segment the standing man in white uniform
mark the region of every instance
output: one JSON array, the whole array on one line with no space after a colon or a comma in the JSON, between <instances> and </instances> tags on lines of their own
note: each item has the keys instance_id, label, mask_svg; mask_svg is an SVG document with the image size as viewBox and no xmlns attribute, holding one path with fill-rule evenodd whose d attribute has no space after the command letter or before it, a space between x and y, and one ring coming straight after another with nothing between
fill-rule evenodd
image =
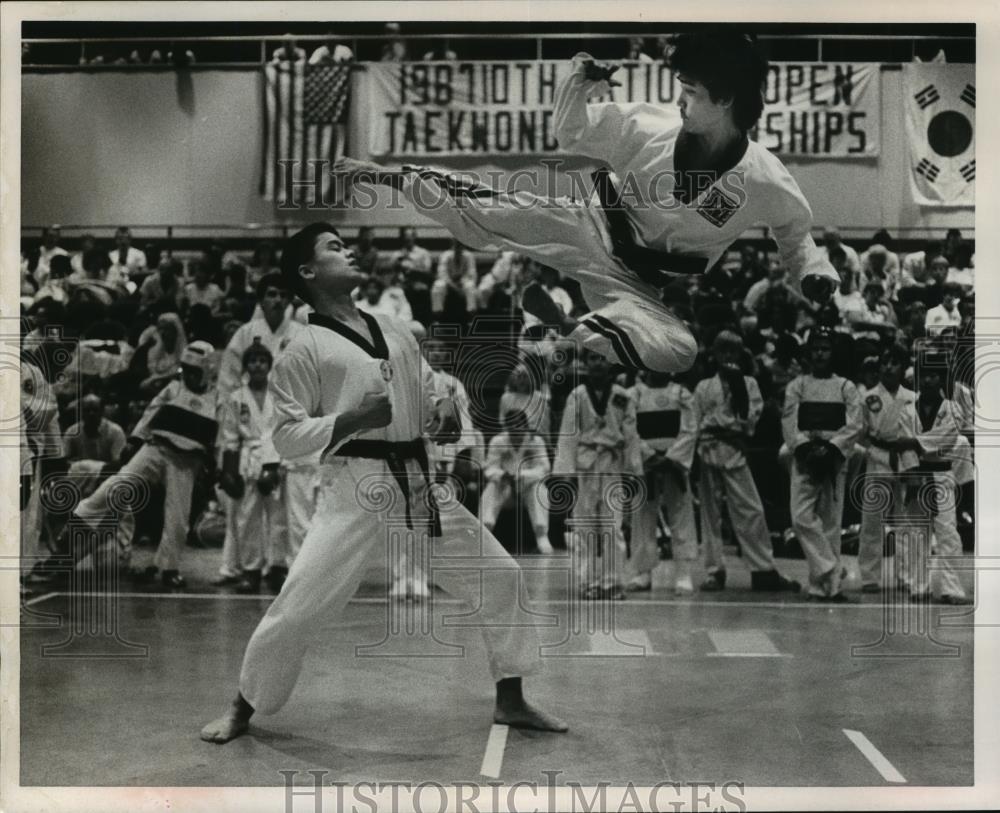
<instances>
[{"instance_id":1,"label":"standing man in white uniform","mask_svg":"<svg viewBox=\"0 0 1000 813\"><path fill-rule=\"evenodd\" d=\"M539 284L526 289L522 307L589 349L631 368L675 373L692 367L698 348L688 328L660 302L660 290L679 274L698 274L709 270L744 231L760 223L769 226L795 289L810 277L826 277L826 283L809 282L804 293L811 299L827 300L839 279L811 238L812 213L796 182L777 158L747 135L762 114L767 63L748 36L723 31L676 36L667 60L680 84L680 127L673 112L652 104L587 103L589 98L609 95L614 68L599 66L587 53L575 56L572 72L555 91L555 134L563 150L605 162L618 177L618 190L607 169L594 174L599 205L584 201L542 198L528 192L496 190L430 169L405 167L397 173L370 162L341 158L336 167L346 176L401 188L417 209L449 229L456 239L477 250L516 250L579 281L592 311L578 320L562 312Z\"/></svg>"},{"instance_id":2,"label":"standing man in white uniform","mask_svg":"<svg viewBox=\"0 0 1000 813\"><path fill-rule=\"evenodd\" d=\"M848 600L841 590L842 570L840 555L847 458L862 430L862 414L860 398L854 383L832 373L833 338L831 329L816 327L810 333L808 347L810 372L792 379L786 389L782 421L784 443L793 456L791 476L791 514L793 526L809 565L809 584L807 595L812 599L839 602Z\"/></svg>"},{"instance_id":3,"label":"standing man in white uniform","mask_svg":"<svg viewBox=\"0 0 1000 813\"><path fill-rule=\"evenodd\" d=\"M707 577L701 590L717 591L725 588L726 576L721 529L722 506L728 507L732 528L741 548L743 557L751 571L752 590L798 592L802 585L786 578L776 570L771 542L762 503L745 454L747 443L752 436L763 409L763 400L756 379L743 374L739 364L743 349L742 339L735 333L723 331L717 335L712 348L718 372L715 376L703 380L696 386L692 401L699 437L698 451L701 461L699 487L701 527Z\"/></svg>"},{"instance_id":4,"label":"standing man in white uniform","mask_svg":"<svg viewBox=\"0 0 1000 813\"><path fill-rule=\"evenodd\" d=\"M534 630L519 626L517 612L520 569L492 535L459 504L438 512L428 494L429 468L423 432L429 417L437 440L455 440L460 432L456 411L448 399L438 399L432 389L432 374L406 324L357 311L349 292L365 279L333 226L316 222L289 238L282 253L282 271L297 294L314 307L309 326L276 364L271 383L278 418L273 440L279 453L288 459L321 453L324 486L314 520L282 590L251 637L243 661L237 697L226 715L202 728L201 738L221 744L247 732L252 713L274 713L288 701L300 674L305 655L327 621L342 612L362 580L367 563L387 548L386 520L405 518L406 525L439 555L480 559L484 569L442 571L434 576L438 585L477 606L497 692L494 722L511 726L561 732L568 730L564 724L526 704L520 680L539 666L539 642Z\"/></svg>"},{"instance_id":5,"label":"standing man in white uniform","mask_svg":"<svg viewBox=\"0 0 1000 813\"><path fill-rule=\"evenodd\" d=\"M907 570L901 565L905 554L900 544L896 548L894 554L895 583L882 584L884 540L886 531L883 514L901 507L904 494L900 472L917 465L916 453L911 449L907 451L905 441L915 438L913 415L915 392L902 386L904 372L910 363L909 352L903 347L894 344L884 351L880 359L880 382L873 388L863 393L863 432L859 442L866 459L864 488L851 491L861 502L861 525L859 539L858 563L862 582L862 592L870 593L905 585ZM870 506L865 510L864 491L869 491Z\"/></svg>"},{"instance_id":6,"label":"standing man in white uniform","mask_svg":"<svg viewBox=\"0 0 1000 813\"><path fill-rule=\"evenodd\" d=\"M921 488L909 487L916 493L920 513L927 511L931 514L931 526L937 555L934 564L922 560L930 554L930 539L925 548L907 552L907 564L910 572L911 602L933 601L935 589L940 603L954 605L967 605L973 603L962 587L954 560L962 555L962 547L956 520L957 488L952 470L956 457L955 449L959 435L957 411L954 402L945 397L943 376L947 374L950 357L942 352L918 353L916 377L918 393L915 403L916 438L911 445L919 456L918 472L924 476L926 485Z\"/></svg>"},{"instance_id":7,"label":"standing man in white uniform","mask_svg":"<svg viewBox=\"0 0 1000 813\"><path fill-rule=\"evenodd\" d=\"M698 434L691 402L693 396L684 386L664 374L649 372L630 389L636 405L637 427L647 486L647 498L634 513L628 567L630 578L625 588L631 590L649 590L652 585L652 572L659 560L656 532L661 509L666 510L666 523L670 530L674 569L674 589L680 596L693 593L692 566L697 557L697 536L689 474L693 463Z\"/></svg>"},{"instance_id":8,"label":"standing man in white uniform","mask_svg":"<svg viewBox=\"0 0 1000 813\"><path fill-rule=\"evenodd\" d=\"M261 276L256 289L260 313L238 329L224 351L220 365L218 387L218 404L220 415L229 403L230 396L244 383L243 354L257 341L277 360L303 328L302 324L288 316L291 294L286 283L278 272ZM275 592L279 589L304 537L314 509L318 484L317 473L318 456L313 456L305 459L284 461L283 496L286 513L283 536L274 552L278 557L276 561L268 563L268 583ZM217 586L239 585L244 577L241 571L236 540L236 507L230 500L226 500L226 533L219 576L212 582Z\"/></svg>"}]
</instances>

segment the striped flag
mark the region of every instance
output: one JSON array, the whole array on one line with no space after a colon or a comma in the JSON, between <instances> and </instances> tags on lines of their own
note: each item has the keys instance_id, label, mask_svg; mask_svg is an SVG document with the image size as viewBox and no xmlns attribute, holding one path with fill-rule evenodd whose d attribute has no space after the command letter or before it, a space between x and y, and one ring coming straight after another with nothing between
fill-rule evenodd
<instances>
[{"instance_id":1,"label":"striped flag","mask_svg":"<svg viewBox=\"0 0 1000 813\"><path fill-rule=\"evenodd\" d=\"M329 171L334 161L344 154L351 71L350 65L310 65L303 62L286 62L265 66L265 132L260 191L264 198L282 205L297 201L309 205L335 203ZM293 189L293 182L313 187L299 186Z\"/></svg>"}]
</instances>

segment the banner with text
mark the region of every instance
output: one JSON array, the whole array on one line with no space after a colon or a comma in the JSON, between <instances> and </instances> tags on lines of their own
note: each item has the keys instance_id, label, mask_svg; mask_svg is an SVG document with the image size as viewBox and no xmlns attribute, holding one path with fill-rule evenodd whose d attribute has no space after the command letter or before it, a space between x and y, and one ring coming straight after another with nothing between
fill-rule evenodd
<instances>
[{"instance_id":1,"label":"banner with text","mask_svg":"<svg viewBox=\"0 0 1000 813\"><path fill-rule=\"evenodd\" d=\"M571 69L570 61L481 62L369 63L364 77L369 155L375 156L412 157L477 155L548 154L560 152L554 133L552 108L555 88ZM789 156L857 158L878 156L880 133L879 65L875 63L772 63L765 92L765 106L755 138L778 155ZM660 105L677 112L678 82L666 66L659 63L624 63L614 78L623 84L609 95L591 102L643 102Z\"/></svg>"}]
</instances>

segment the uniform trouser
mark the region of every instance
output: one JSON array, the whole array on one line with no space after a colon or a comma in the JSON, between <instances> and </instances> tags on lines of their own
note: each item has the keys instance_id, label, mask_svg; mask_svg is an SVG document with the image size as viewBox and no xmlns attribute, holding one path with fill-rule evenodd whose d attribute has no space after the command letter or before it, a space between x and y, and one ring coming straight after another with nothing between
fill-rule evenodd
<instances>
[{"instance_id":1,"label":"uniform trouser","mask_svg":"<svg viewBox=\"0 0 1000 813\"><path fill-rule=\"evenodd\" d=\"M225 535L223 544L222 559L220 570L220 575L228 577L238 576L241 572L240 555L238 540L237 517L240 501L232 498L227 495L220 497L225 513Z\"/></svg>"},{"instance_id":2,"label":"uniform trouser","mask_svg":"<svg viewBox=\"0 0 1000 813\"><path fill-rule=\"evenodd\" d=\"M934 591L942 595L961 597L965 595L953 559L962 555L961 539L957 529L955 505L957 495L953 475L949 472L934 473L934 479L939 493L937 512L932 516L931 525L937 556L932 559L930 553L930 540L918 533L907 534L902 528L896 528L897 544L901 539L908 549L906 553L906 565L912 592L918 594Z\"/></svg>"},{"instance_id":3,"label":"uniform trouser","mask_svg":"<svg viewBox=\"0 0 1000 813\"><path fill-rule=\"evenodd\" d=\"M697 344L687 327L662 304L659 291L639 278L612 254L612 245L605 217L599 206L564 198L545 198L521 191L506 193L458 181L472 191L464 194L455 188L456 179L430 169L412 175L406 194L417 209L445 227L462 243L478 250L513 250L572 277L580 283L583 297L593 310L579 319L580 325L569 335L584 347L634 369L648 368L666 373L689 370L697 353Z\"/></svg>"},{"instance_id":4,"label":"uniform trouser","mask_svg":"<svg viewBox=\"0 0 1000 813\"><path fill-rule=\"evenodd\" d=\"M901 479L889 471L877 476L869 471L866 475L866 490L873 490L872 501L877 504L875 508L866 510L862 501L859 540L858 563L862 585L880 585L882 581L883 555L888 527L884 516L903 504L904 485ZM906 569L901 565L905 555L902 544L896 544L894 554L895 576L905 581L907 577Z\"/></svg>"},{"instance_id":5,"label":"uniform trouser","mask_svg":"<svg viewBox=\"0 0 1000 813\"><path fill-rule=\"evenodd\" d=\"M793 527L807 560L809 568L809 594L832 597L840 592L841 574L841 524L844 502L846 474L844 467L839 467L834 477L816 483L798 470L797 464L793 463L791 470L791 512Z\"/></svg>"},{"instance_id":6,"label":"uniform trouser","mask_svg":"<svg viewBox=\"0 0 1000 813\"><path fill-rule=\"evenodd\" d=\"M318 492L319 474L317 464L292 466L285 471L284 486L287 534L284 566L290 568L298 554L309 529L316 508Z\"/></svg>"},{"instance_id":7,"label":"uniform trouser","mask_svg":"<svg viewBox=\"0 0 1000 813\"><path fill-rule=\"evenodd\" d=\"M283 489L279 488L266 495L260 494L255 480L248 480L243 498L234 501L236 520L236 535L239 566L243 571L254 570L261 571L266 567L285 566L285 557L287 530Z\"/></svg>"},{"instance_id":8,"label":"uniform trouser","mask_svg":"<svg viewBox=\"0 0 1000 813\"><path fill-rule=\"evenodd\" d=\"M403 521L402 492L383 462L360 458L337 458L324 466L322 487L314 519L282 590L256 628L246 649L239 684L243 696L260 713L274 713L286 703L299 677L305 655L312 643L323 638L324 626L335 620L359 587L369 562L385 561L391 529ZM481 622L493 679L528 675L539 668L539 642L535 628L523 626L523 613L517 601L521 571L517 564L475 517L457 503L450 503L441 513L442 537L429 543L436 568L433 573L435 583L454 596L472 604ZM407 465L414 517L426 500L426 487L418 465L411 460ZM444 567L449 557L456 559L458 567Z\"/></svg>"},{"instance_id":9,"label":"uniform trouser","mask_svg":"<svg viewBox=\"0 0 1000 813\"><path fill-rule=\"evenodd\" d=\"M682 488L675 478L665 473L659 473L647 478L648 497L633 514L628 571L630 577L651 572L659 563L659 553L656 541L657 522L661 508L666 511L666 520L670 531L673 557L679 573L697 558L697 541L693 502L688 479L684 478L686 488Z\"/></svg>"},{"instance_id":10,"label":"uniform trouser","mask_svg":"<svg viewBox=\"0 0 1000 813\"><path fill-rule=\"evenodd\" d=\"M547 536L549 519L546 504L542 498L546 487L542 481L531 482L521 481L516 492L511 482L505 479L488 481L483 489L480 505L480 517L483 523L490 528L494 526L502 509L513 506L518 492L520 494L521 502L528 514L536 535L543 534Z\"/></svg>"},{"instance_id":11,"label":"uniform trouser","mask_svg":"<svg viewBox=\"0 0 1000 813\"><path fill-rule=\"evenodd\" d=\"M567 525L567 545L571 554L574 571L579 584L607 588L621 586L626 556L626 546L623 530L624 512L611 506L607 496L617 490L622 475L614 473L602 474L594 472L583 472L577 478L577 493Z\"/></svg>"},{"instance_id":12,"label":"uniform trouser","mask_svg":"<svg viewBox=\"0 0 1000 813\"><path fill-rule=\"evenodd\" d=\"M752 571L769 571L775 568L770 538L760 497L748 466L744 463L736 468L726 469L702 464L699 489L701 525L706 569L711 573L725 569L721 528L721 512L723 499L728 507L733 529L747 563Z\"/></svg>"},{"instance_id":13,"label":"uniform trouser","mask_svg":"<svg viewBox=\"0 0 1000 813\"><path fill-rule=\"evenodd\" d=\"M142 479L148 484L163 484L165 489L164 522L162 535L153 562L160 570L177 570L189 527L192 494L195 478L202 462L199 454L180 452L168 446L151 442L144 445L119 472L108 478L91 496L80 502L73 514L91 525L96 525L113 510L108 498L116 488L134 478ZM135 525L132 513L141 505L123 506L129 510L119 520L119 544L130 545L131 534L128 530Z\"/></svg>"}]
</instances>

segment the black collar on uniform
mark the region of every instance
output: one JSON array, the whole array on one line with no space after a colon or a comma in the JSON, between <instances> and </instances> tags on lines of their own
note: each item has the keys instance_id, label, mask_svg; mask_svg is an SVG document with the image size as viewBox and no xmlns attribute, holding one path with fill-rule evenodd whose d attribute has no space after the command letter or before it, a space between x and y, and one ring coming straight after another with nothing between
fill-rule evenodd
<instances>
[{"instance_id":1,"label":"black collar on uniform","mask_svg":"<svg viewBox=\"0 0 1000 813\"><path fill-rule=\"evenodd\" d=\"M609 384L607 388L599 399L597 390L588 382L584 385L592 406L596 414L603 417L606 413L608 402L610 398L613 385Z\"/></svg>"},{"instance_id":2,"label":"black collar on uniform","mask_svg":"<svg viewBox=\"0 0 1000 813\"><path fill-rule=\"evenodd\" d=\"M383 333L376 319L365 311L359 311L362 318L366 323L371 333L374 345L365 338L342 322L331 317L313 312L308 315L309 323L332 330L356 345L374 358L388 360L389 356L388 347Z\"/></svg>"}]
</instances>

